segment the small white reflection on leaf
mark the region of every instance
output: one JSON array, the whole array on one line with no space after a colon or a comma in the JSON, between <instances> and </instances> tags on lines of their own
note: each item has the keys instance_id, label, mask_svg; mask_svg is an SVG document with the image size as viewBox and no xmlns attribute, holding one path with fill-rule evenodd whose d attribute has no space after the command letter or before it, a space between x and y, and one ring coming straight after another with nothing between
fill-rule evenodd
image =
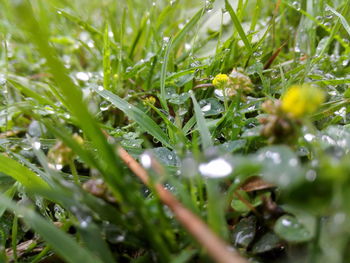
<instances>
[{"instance_id":1,"label":"small white reflection on leaf","mask_svg":"<svg viewBox=\"0 0 350 263\"><path fill-rule=\"evenodd\" d=\"M217 158L212 160L207 163L203 163L199 165L199 172L204 176L214 178L218 178L227 176L231 174L233 170L233 168L229 162L222 158Z\"/></svg>"}]
</instances>

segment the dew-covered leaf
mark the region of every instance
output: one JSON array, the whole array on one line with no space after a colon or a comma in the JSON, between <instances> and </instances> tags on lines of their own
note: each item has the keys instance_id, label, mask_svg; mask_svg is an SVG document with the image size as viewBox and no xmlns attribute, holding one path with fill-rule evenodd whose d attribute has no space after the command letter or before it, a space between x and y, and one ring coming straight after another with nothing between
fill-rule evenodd
<instances>
[{"instance_id":1,"label":"dew-covered leaf","mask_svg":"<svg viewBox=\"0 0 350 263\"><path fill-rule=\"evenodd\" d=\"M274 233L272 232L268 232L262 236L253 246L252 248L252 252L255 254L259 254L267 252L281 247L282 240L281 242L280 238Z\"/></svg>"},{"instance_id":2,"label":"dew-covered leaf","mask_svg":"<svg viewBox=\"0 0 350 263\"><path fill-rule=\"evenodd\" d=\"M213 98L209 98L209 99L200 100L199 105L201 108L202 113L203 111L204 116L212 116L217 115L223 112L224 111L224 107L223 106L217 99Z\"/></svg>"},{"instance_id":3,"label":"dew-covered leaf","mask_svg":"<svg viewBox=\"0 0 350 263\"><path fill-rule=\"evenodd\" d=\"M296 243L299 242L304 242L310 240L312 237L312 235L305 226L300 223L297 218L294 217L289 215L285 215L281 217L280 217L275 224L274 229L275 233L281 238L287 241Z\"/></svg>"},{"instance_id":4,"label":"dew-covered leaf","mask_svg":"<svg viewBox=\"0 0 350 263\"><path fill-rule=\"evenodd\" d=\"M241 219L240 221L235 227L233 231L233 242L235 246L241 246L247 248L253 240L255 236L256 230L256 226L257 220L255 216L249 216L249 217Z\"/></svg>"},{"instance_id":5,"label":"dew-covered leaf","mask_svg":"<svg viewBox=\"0 0 350 263\"><path fill-rule=\"evenodd\" d=\"M158 147L160 148L154 148L149 151L163 164L167 166L178 166L179 164L179 160L176 154L172 151L167 148L163 147Z\"/></svg>"},{"instance_id":6,"label":"dew-covered leaf","mask_svg":"<svg viewBox=\"0 0 350 263\"><path fill-rule=\"evenodd\" d=\"M303 181L304 177L304 171L300 164L299 160L295 153L291 151L291 149L286 146L269 146L259 150L256 156L257 162L261 163L262 167L262 177L267 181L278 185L283 188L293 187Z\"/></svg>"}]
</instances>

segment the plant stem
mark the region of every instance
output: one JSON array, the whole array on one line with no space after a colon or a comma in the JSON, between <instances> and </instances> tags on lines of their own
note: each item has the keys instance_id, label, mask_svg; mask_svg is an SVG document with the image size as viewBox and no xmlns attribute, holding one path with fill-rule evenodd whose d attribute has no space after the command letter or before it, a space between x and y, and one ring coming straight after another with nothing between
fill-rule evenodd
<instances>
[{"instance_id":1,"label":"plant stem","mask_svg":"<svg viewBox=\"0 0 350 263\"><path fill-rule=\"evenodd\" d=\"M71 160L69 163L69 165L71 172L72 175L75 183L78 185L80 185L79 175L78 175L74 161L75 160Z\"/></svg>"},{"instance_id":2,"label":"plant stem","mask_svg":"<svg viewBox=\"0 0 350 263\"><path fill-rule=\"evenodd\" d=\"M320 252L319 242L321 234L322 222L322 218L321 216L317 216L316 219L315 232L315 236L312 245L311 250L311 254L310 263L317 263L318 261L319 252Z\"/></svg>"}]
</instances>

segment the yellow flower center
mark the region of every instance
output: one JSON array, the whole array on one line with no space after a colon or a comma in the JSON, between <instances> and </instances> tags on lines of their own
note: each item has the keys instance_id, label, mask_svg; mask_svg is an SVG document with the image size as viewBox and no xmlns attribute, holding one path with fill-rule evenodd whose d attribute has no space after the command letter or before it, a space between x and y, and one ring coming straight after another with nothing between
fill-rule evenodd
<instances>
[{"instance_id":1,"label":"yellow flower center","mask_svg":"<svg viewBox=\"0 0 350 263\"><path fill-rule=\"evenodd\" d=\"M216 75L212 82L213 85L217 88L222 88L228 83L229 79L228 75L224 74L220 74Z\"/></svg>"},{"instance_id":2,"label":"yellow flower center","mask_svg":"<svg viewBox=\"0 0 350 263\"><path fill-rule=\"evenodd\" d=\"M306 84L301 85L295 85L289 88L282 98L282 110L286 113L292 117L297 118L301 118L313 113L317 110L320 105L324 102L325 96L323 91L317 87Z\"/></svg>"}]
</instances>

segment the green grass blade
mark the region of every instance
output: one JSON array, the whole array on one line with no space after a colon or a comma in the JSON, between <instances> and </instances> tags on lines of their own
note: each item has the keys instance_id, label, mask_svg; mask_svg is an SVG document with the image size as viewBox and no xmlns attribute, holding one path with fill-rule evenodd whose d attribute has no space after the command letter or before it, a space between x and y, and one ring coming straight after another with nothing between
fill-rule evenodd
<instances>
[{"instance_id":1,"label":"green grass blade","mask_svg":"<svg viewBox=\"0 0 350 263\"><path fill-rule=\"evenodd\" d=\"M327 5L326 8L329 10L340 19L340 21L342 24L344 28L347 32L349 35L350 37L350 26L349 24L342 14L338 13L336 10L331 7L332 6ZM349 2L348 0L346 4L349 4Z\"/></svg>"},{"instance_id":2,"label":"green grass blade","mask_svg":"<svg viewBox=\"0 0 350 263\"><path fill-rule=\"evenodd\" d=\"M103 79L104 88L108 90L110 89L111 69L111 59L110 61L111 53L110 42L109 35L108 24L106 24L104 32L103 43L103 70L104 74Z\"/></svg>"},{"instance_id":3,"label":"green grass blade","mask_svg":"<svg viewBox=\"0 0 350 263\"><path fill-rule=\"evenodd\" d=\"M207 147L213 146L213 144L210 132L200 107L193 93L192 92L191 97L193 102L195 114L196 119L199 131L202 141L202 145L204 149L209 148Z\"/></svg>"},{"instance_id":4,"label":"green grass blade","mask_svg":"<svg viewBox=\"0 0 350 263\"><path fill-rule=\"evenodd\" d=\"M172 44L173 42L173 47L176 48L177 46L183 39L186 35L198 22L203 15L204 13L204 9L200 9L180 31L175 35Z\"/></svg>"},{"instance_id":5,"label":"green grass blade","mask_svg":"<svg viewBox=\"0 0 350 263\"><path fill-rule=\"evenodd\" d=\"M96 258L92 253L85 248L80 246L75 240L51 223L47 221L32 210L25 207L16 205L16 204L7 198L0 194L0 204L1 204L11 211L22 216L24 221L34 230L47 242L51 245L54 250L67 262L72 263L78 263L82 262L89 263L103 263L100 259Z\"/></svg>"},{"instance_id":6,"label":"green grass blade","mask_svg":"<svg viewBox=\"0 0 350 263\"><path fill-rule=\"evenodd\" d=\"M130 104L118 96L106 90L100 90L97 88L93 89L100 95L126 114L128 117L140 125L144 130L162 143L166 146L172 148L172 147L169 143L169 139L162 129L146 114L142 111L136 107Z\"/></svg>"},{"instance_id":7,"label":"green grass blade","mask_svg":"<svg viewBox=\"0 0 350 263\"><path fill-rule=\"evenodd\" d=\"M79 232L87 248L96 255L104 261L102 262L108 263L112 263L116 262L113 258L113 256L106 243L101 237L101 233L102 233L101 229L98 228L96 224L91 223L86 227L81 227L79 228Z\"/></svg>"},{"instance_id":8,"label":"green grass blade","mask_svg":"<svg viewBox=\"0 0 350 263\"><path fill-rule=\"evenodd\" d=\"M248 49L249 53L252 53L252 47L247 37L239 20L236 14L228 0L225 0L225 7L228 11L230 15L234 25L247 49Z\"/></svg>"},{"instance_id":9,"label":"green grass blade","mask_svg":"<svg viewBox=\"0 0 350 263\"><path fill-rule=\"evenodd\" d=\"M30 170L26 167L22 165L18 162L10 158L3 155L0 155L0 172L1 172L9 176L10 176L19 182L24 186L30 189L41 188L45 188L45 189L49 188L48 184L41 178L36 174Z\"/></svg>"},{"instance_id":10,"label":"green grass blade","mask_svg":"<svg viewBox=\"0 0 350 263\"><path fill-rule=\"evenodd\" d=\"M169 39L168 43L166 44L166 48L161 69L160 82L160 101L162 105L163 108L167 111L169 111L166 100L166 93L165 88L166 74L168 63L170 53L172 46L172 39Z\"/></svg>"}]
</instances>

